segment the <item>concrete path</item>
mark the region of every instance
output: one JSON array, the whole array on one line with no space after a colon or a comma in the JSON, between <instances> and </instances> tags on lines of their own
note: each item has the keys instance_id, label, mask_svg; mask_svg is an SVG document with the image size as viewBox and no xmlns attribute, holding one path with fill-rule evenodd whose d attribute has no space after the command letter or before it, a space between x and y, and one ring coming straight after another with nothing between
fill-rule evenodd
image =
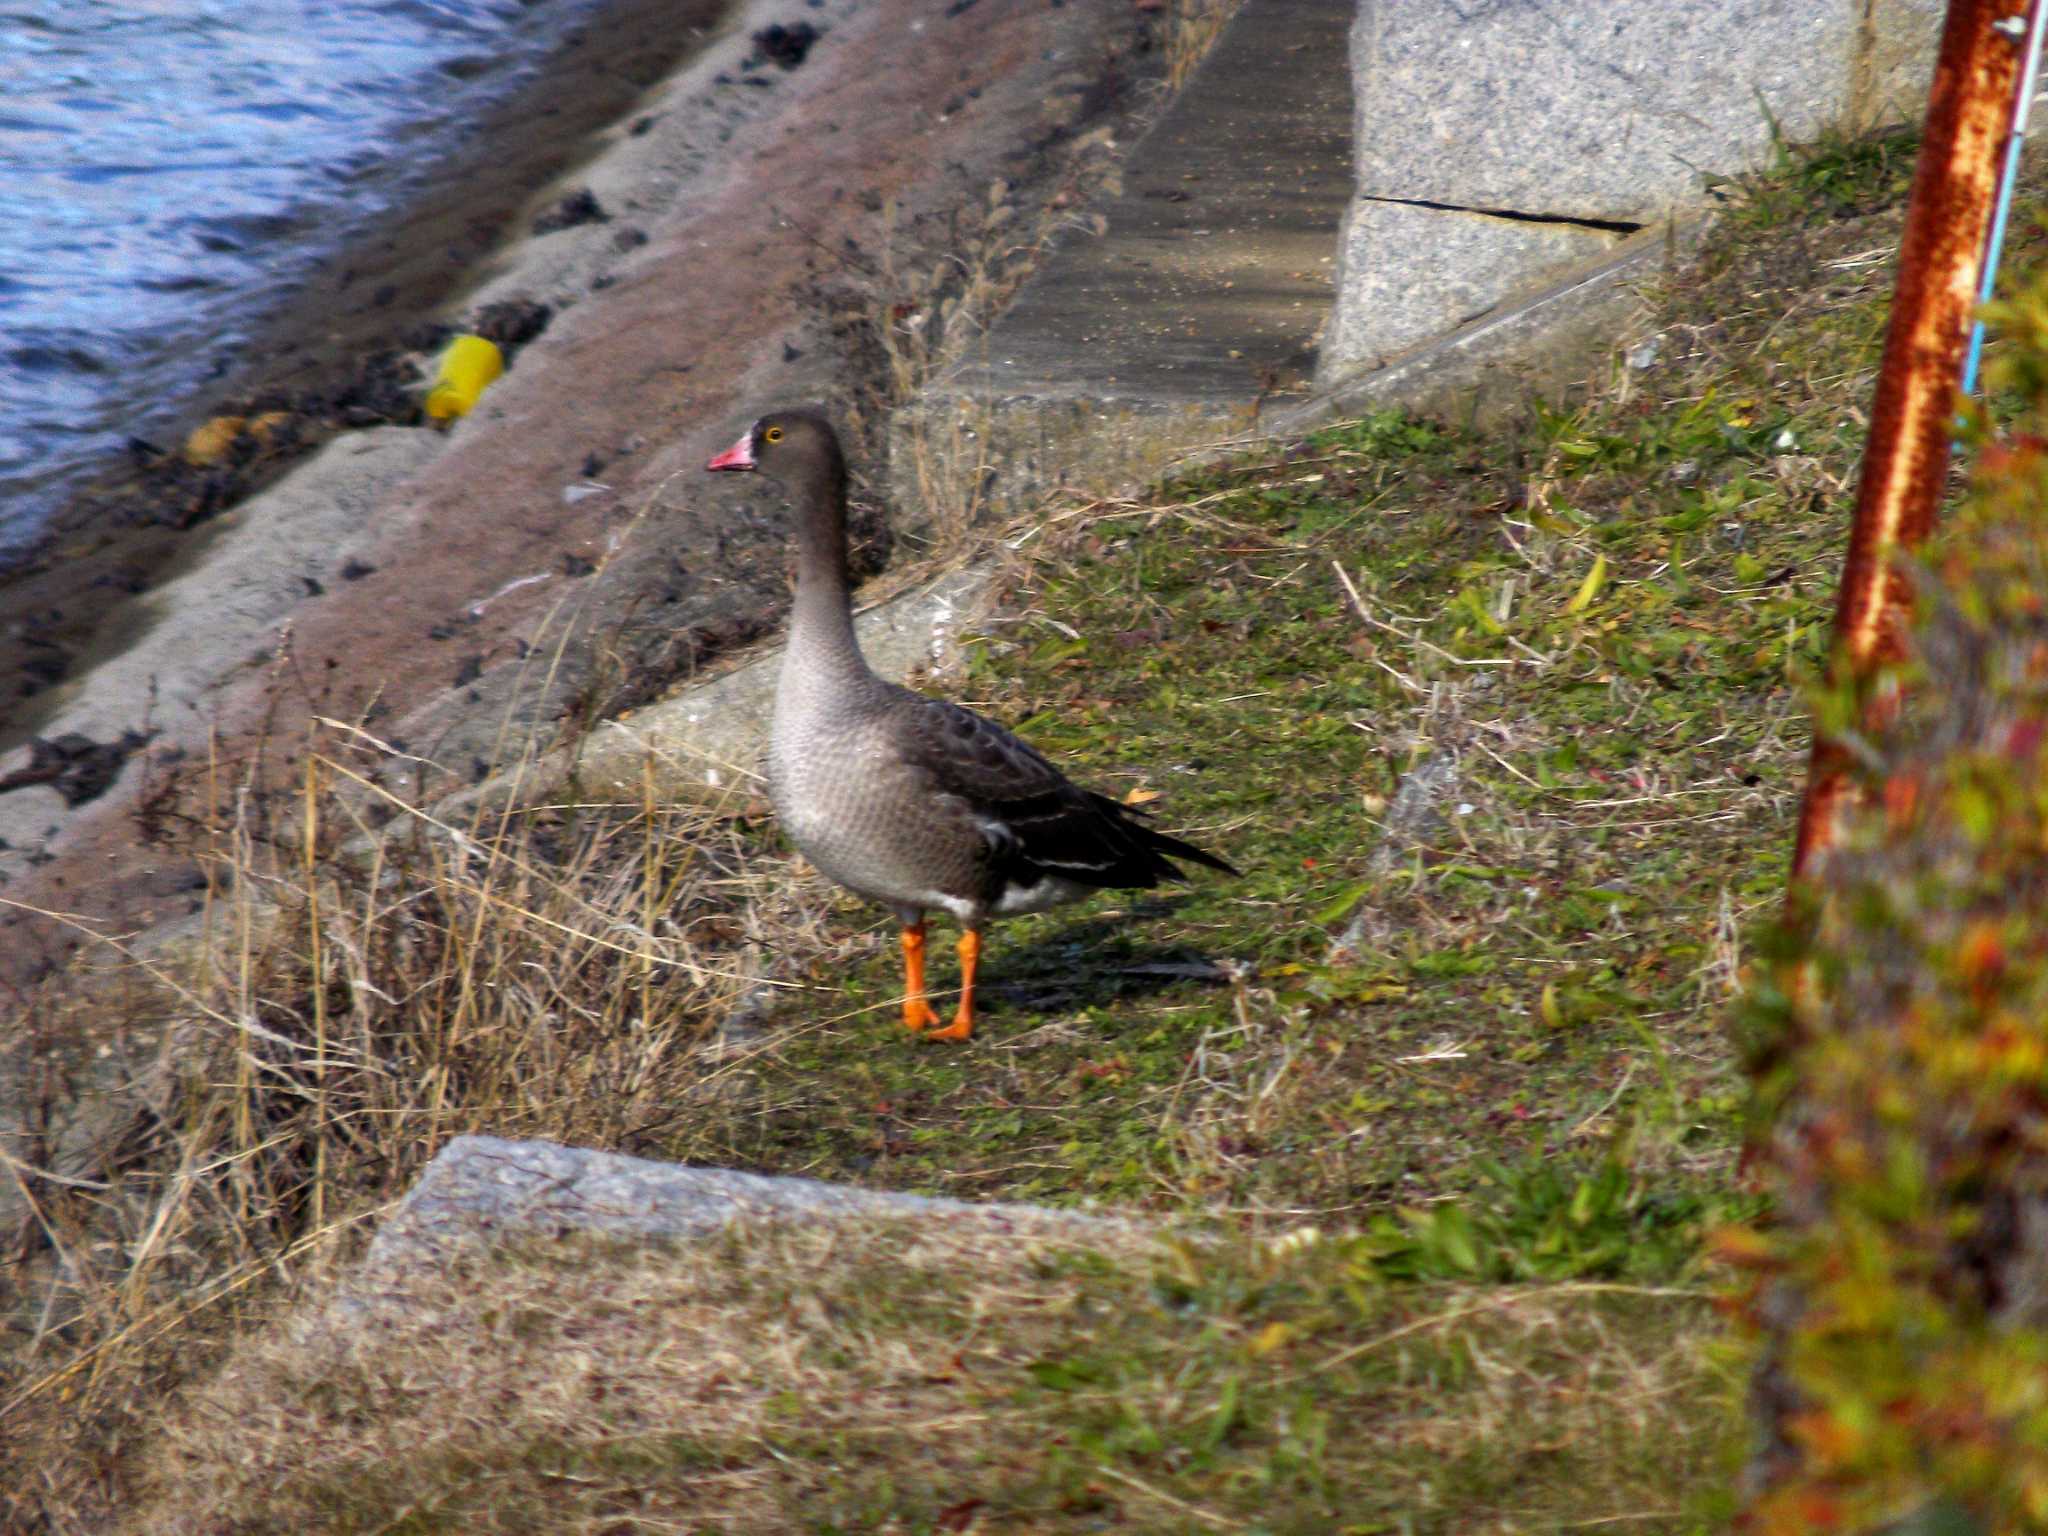
<instances>
[{"instance_id":1,"label":"concrete path","mask_svg":"<svg viewBox=\"0 0 2048 1536\"><path fill-rule=\"evenodd\" d=\"M1353 0L1247 0L1180 97L1129 158L1119 193L1068 237L990 332L899 419L892 443L892 477L899 504L938 500L937 512L1005 510L1063 482L1102 489L1146 478L1189 445L1247 431L1268 402L1303 396L1313 374L1317 333L1330 308L1338 229L1351 193L1351 102L1347 55Z\"/></svg>"}]
</instances>

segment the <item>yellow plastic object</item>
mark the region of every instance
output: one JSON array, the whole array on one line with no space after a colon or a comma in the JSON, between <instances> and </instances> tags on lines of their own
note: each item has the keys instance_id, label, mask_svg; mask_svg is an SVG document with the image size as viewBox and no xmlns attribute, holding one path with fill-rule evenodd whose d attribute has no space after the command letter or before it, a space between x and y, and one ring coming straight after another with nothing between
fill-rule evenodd
<instances>
[{"instance_id":1,"label":"yellow plastic object","mask_svg":"<svg viewBox=\"0 0 2048 1536\"><path fill-rule=\"evenodd\" d=\"M424 404L425 415L439 422L467 415L489 385L503 373L504 357L497 345L479 335L467 334L454 337L437 357L432 382Z\"/></svg>"}]
</instances>

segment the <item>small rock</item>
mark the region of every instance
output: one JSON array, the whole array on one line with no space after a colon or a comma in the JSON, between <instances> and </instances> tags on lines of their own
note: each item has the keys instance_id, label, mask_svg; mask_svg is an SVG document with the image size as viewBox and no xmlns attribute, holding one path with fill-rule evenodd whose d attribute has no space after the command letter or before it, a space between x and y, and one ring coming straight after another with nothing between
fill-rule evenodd
<instances>
[{"instance_id":1,"label":"small rock","mask_svg":"<svg viewBox=\"0 0 2048 1536\"><path fill-rule=\"evenodd\" d=\"M752 37L755 50L754 59L749 61L774 63L786 71L795 69L803 63L810 49L822 35L819 29L809 22L799 22L792 25L774 24L755 32Z\"/></svg>"},{"instance_id":2,"label":"small rock","mask_svg":"<svg viewBox=\"0 0 2048 1536\"><path fill-rule=\"evenodd\" d=\"M589 189L583 188L565 196L555 208L535 219L531 227L533 235L543 235L591 223L607 222L610 217Z\"/></svg>"}]
</instances>

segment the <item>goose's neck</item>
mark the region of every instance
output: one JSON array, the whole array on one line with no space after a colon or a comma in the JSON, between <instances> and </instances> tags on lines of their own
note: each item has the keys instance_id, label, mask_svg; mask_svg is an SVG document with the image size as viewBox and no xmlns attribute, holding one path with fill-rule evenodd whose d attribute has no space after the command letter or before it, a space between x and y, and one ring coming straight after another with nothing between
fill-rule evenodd
<instances>
[{"instance_id":1,"label":"goose's neck","mask_svg":"<svg viewBox=\"0 0 2048 1536\"><path fill-rule=\"evenodd\" d=\"M850 584L847 567L845 483L843 470L836 463L820 482L799 488L794 501L797 542L796 591L791 615L790 659L811 668L865 674L867 669L854 637Z\"/></svg>"}]
</instances>

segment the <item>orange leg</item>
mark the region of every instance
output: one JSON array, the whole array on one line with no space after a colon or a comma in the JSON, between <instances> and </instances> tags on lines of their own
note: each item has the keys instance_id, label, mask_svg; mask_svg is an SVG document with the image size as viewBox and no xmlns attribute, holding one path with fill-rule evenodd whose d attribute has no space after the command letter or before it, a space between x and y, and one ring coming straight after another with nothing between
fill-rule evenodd
<instances>
[{"instance_id":1,"label":"orange leg","mask_svg":"<svg viewBox=\"0 0 2048 1536\"><path fill-rule=\"evenodd\" d=\"M931 1008L927 999L924 969L925 941L925 925L921 918L916 924L903 926L901 940L906 978L905 998L903 1004L903 1021L906 1028L914 1032L920 1032L939 1024L939 1017Z\"/></svg>"},{"instance_id":2,"label":"orange leg","mask_svg":"<svg viewBox=\"0 0 2048 1536\"><path fill-rule=\"evenodd\" d=\"M982 938L977 930L969 929L963 932L957 946L961 969L961 997L953 1022L948 1026L930 1031L929 1038L937 1040L964 1040L971 1036L973 1028L973 999L976 973Z\"/></svg>"}]
</instances>

